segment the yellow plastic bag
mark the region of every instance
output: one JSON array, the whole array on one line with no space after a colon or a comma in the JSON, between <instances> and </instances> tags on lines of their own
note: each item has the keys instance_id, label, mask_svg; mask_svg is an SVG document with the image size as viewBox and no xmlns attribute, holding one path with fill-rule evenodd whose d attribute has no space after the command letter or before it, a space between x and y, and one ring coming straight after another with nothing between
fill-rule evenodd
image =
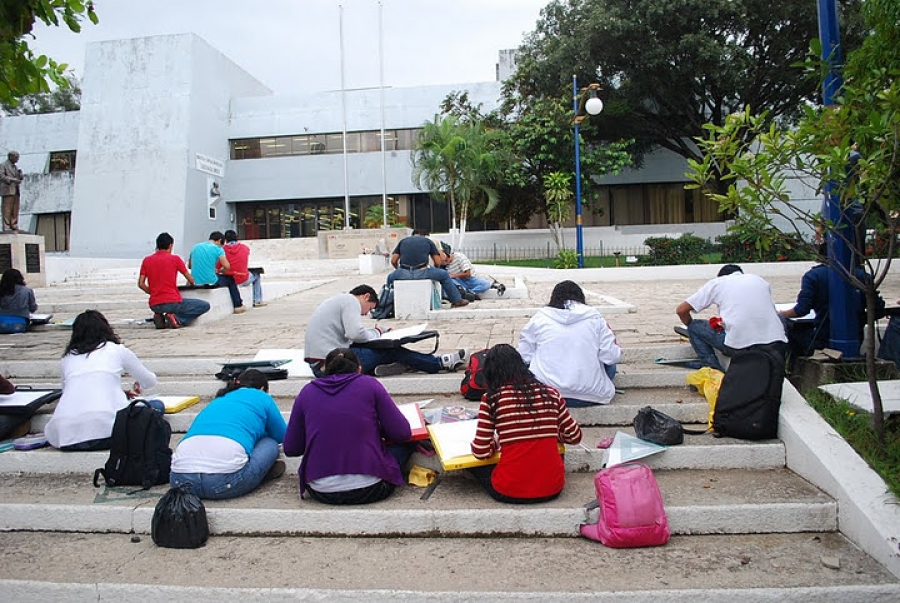
<instances>
[{"instance_id":1,"label":"yellow plastic bag","mask_svg":"<svg viewBox=\"0 0 900 603\"><path fill-rule=\"evenodd\" d=\"M437 472L433 470L427 469L418 465L414 465L411 469L409 474L408 483L411 485L421 487L426 487L433 483L437 476Z\"/></svg>"},{"instance_id":2,"label":"yellow plastic bag","mask_svg":"<svg viewBox=\"0 0 900 603\"><path fill-rule=\"evenodd\" d=\"M686 375L686 384L695 386L698 390L707 400L710 406L708 421L708 427L712 428L714 412L719 391L724 373L716 369L709 367L704 367Z\"/></svg>"}]
</instances>

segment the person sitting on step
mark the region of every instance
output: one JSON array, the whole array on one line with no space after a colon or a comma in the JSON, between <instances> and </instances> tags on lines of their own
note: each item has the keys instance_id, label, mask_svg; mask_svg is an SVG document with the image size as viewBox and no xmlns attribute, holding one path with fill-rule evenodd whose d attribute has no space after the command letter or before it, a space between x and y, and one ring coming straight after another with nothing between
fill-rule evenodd
<instances>
[{"instance_id":1,"label":"person sitting on step","mask_svg":"<svg viewBox=\"0 0 900 603\"><path fill-rule=\"evenodd\" d=\"M464 349L439 356L401 348L373 348L365 347L366 342L380 338L384 332L380 327L366 328L362 325L361 317L369 314L378 304L378 295L370 285L359 285L349 292L331 297L318 306L309 319L305 336L305 359L309 364L315 376L322 376L322 368L326 354L335 348L351 348L359 360L365 374L373 374L380 377L400 374L410 369L434 374L442 370L453 371L466 364L468 352Z\"/></svg>"},{"instance_id":2,"label":"person sitting on step","mask_svg":"<svg viewBox=\"0 0 900 603\"><path fill-rule=\"evenodd\" d=\"M582 430L569 413L565 401L556 389L537 380L515 348L507 344L498 344L489 350L484 361L484 373L487 390L480 403L476 436L471 445L472 454L478 459L487 459L502 450L498 464L477 467L469 469L491 497L500 502L524 504L542 502L554 499L561 493L565 483L565 465L558 447L559 443L578 444L582 438Z\"/></svg>"},{"instance_id":3,"label":"person sitting on step","mask_svg":"<svg viewBox=\"0 0 900 603\"><path fill-rule=\"evenodd\" d=\"M239 497L252 491L262 483L280 477L285 472L285 462L278 460L279 445L285 437L286 424L278 407L268 392L268 381L263 373L255 369L247 369L217 392L216 396L196 417L175 451L171 462L170 486L188 485L193 493L204 499L226 499Z\"/></svg>"},{"instance_id":4,"label":"person sitting on step","mask_svg":"<svg viewBox=\"0 0 900 603\"><path fill-rule=\"evenodd\" d=\"M395 280L423 280L428 279L440 283L444 297L450 301L453 308L466 306L469 302L462 297L447 271L437 267L442 263L441 254L434 243L429 237L428 231L421 229L415 229L412 235L399 241L391 256L390 261L395 270L388 275L386 282L388 286L392 286ZM435 264L429 266L429 260Z\"/></svg>"},{"instance_id":5,"label":"person sitting on step","mask_svg":"<svg viewBox=\"0 0 900 603\"><path fill-rule=\"evenodd\" d=\"M117 412L129 404L129 399L121 384L121 375L126 372L134 378L133 394L141 394L143 390L154 387L158 381L156 375L145 366L130 349L123 345L104 315L95 310L86 310L74 319L71 337L61 361L62 395L50 420L44 430L50 445L65 451L81 451L106 450L110 448L112 432ZM161 410L161 401L151 401L151 407Z\"/></svg>"},{"instance_id":6,"label":"person sitting on step","mask_svg":"<svg viewBox=\"0 0 900 603\"><path fill-rule=\"evenodd\" d=\"M20 271L14 268L9 268L4 271L0 280L0 333L10 334L24 332L28 328L31 313L36 312L38 308L33 290L27 286L23 276Z\"/></svg>"},{"instance_id":7,"label":"person sitting on step","mask_svg":"<svg viewBox=\"0 0 900 603\"><path fill-rule=\"evenodd\" d=\"M482 299L482 294L490 289L496 289L501 297L506 292L506 286L496 281L490 281L474 274L473 264L466 255L458 251L453 251L449 244L441 242L443 268L447 270L454 284L463 289L463 297L469 301Z\"/></svg>"},{"instance_id":8,"label":"person sitting on step","mask_svg":"<svg viewBox=\"0 0 900 603\"><path fill-rule=\"evenodd\" d=\"M375 378L365 375L356 354L348 348L339 348L329 352L325 358L322 376L304 386L294 402L284 441L284 451L287 456L302 456L299 472L300 498L308 491L312 498L325 504L342 505L365 504L385 499L404 482L402 470L412 451L411 444L401 444L411 438L410 425L382 384ZM397 443L388 446L385 441Z\"/></svg>"}]
</instances>

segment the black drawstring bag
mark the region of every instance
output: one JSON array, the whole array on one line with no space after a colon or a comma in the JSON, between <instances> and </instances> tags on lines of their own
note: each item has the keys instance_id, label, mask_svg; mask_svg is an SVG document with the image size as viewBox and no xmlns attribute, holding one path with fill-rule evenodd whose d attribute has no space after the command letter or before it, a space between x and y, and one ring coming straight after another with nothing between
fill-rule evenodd
<instances>
[{"instance_id":1,"label":"black drawstring bag","mask_svg":"<svg viewBox=\"0 0 900 603\"><path fill-rule=\"evenodd\" d=\"M636 436L643 440L666 446L683 444L684 439L684 431L680 423L671 416L647 406L639 410L633 421Z\"/></svg>"},{"instance_id":2,"label":"black drawstring bag","mask_svg":"<svg viewBox=\"0 0 900 603\"><path fill-rule=\"evenodd\" d=\"M182 485L170 489L157 503L152 520L151 529L152 540L158 546L168 548L199 548L205 544L209 536L209 529L205 508L200 498L191 492L189 486Z\"/></svg>"}]
</instances>

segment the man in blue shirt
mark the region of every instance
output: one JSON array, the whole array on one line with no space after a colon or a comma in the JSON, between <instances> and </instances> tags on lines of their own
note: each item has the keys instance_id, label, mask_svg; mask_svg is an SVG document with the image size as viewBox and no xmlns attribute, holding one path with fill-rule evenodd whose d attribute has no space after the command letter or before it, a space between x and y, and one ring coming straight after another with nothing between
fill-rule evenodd
<instances>
[{"instance_id":1,"label":"man in blue shirt","mask_svg":"<svg viewBox=\"0 0 900 603\"><path fill-rule=\"evenodd\" d=\"M402 239L397 245L391 257L391 264L396 268L387 278L387 285L392 287L394 280L421 280L428 279L439 282L442 288L443 294L451 303L451 307L461 307L470 304L463 297L450 277L448 271L434 267L442 263L442 257L435 244L429 237L429 233L425 230L415 229L412 236ZM429 258L434 262L434 266L429 266Z\"/></svg>"},{"instance_id":2,"label":"man in blue shirt","mask_svg":"<svg viewBox=\"0 0 900 603\"><path fill-rule=\"evenodd\" d=\"M210 235L208 241L196 244L192 249L188 261L188 267L191 271L196 284L212 288L227 285L232 302L235 314L246 312L237 284L232 276L217 273L217 263L224 272L231 269L223 248L225 243L225 235L218 231L213 231Z\"/></svg>"}]
</instances>

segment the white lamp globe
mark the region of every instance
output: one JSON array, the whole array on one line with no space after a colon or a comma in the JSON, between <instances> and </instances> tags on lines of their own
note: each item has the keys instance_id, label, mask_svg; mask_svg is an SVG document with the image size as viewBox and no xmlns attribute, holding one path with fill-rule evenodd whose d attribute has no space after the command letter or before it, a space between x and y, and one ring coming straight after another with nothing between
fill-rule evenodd
<instances>
[{"instance_id":1,"label":"white lamp globe","mask_svg":"<svg viewBox=\"0 0 900 603\"><path fill-rule=\"evenodd\" d=\"M591 115L596 115L600 113L603 109L604 105L602 100L595 96L588 99L585 104L585 110Z\"/></svg>"}]
</instances>

